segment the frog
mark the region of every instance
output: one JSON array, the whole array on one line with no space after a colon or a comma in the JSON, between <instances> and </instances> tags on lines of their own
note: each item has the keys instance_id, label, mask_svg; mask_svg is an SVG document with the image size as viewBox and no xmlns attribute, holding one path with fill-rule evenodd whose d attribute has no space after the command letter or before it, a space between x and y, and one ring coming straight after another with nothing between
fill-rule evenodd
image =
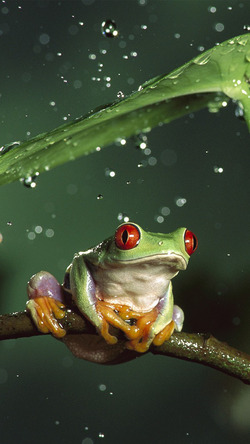
<instances>
[{"instance_id":1,"label":"frog","mask_svg":"<svg viewBox=\"0 0 250 444\"><path fill-rule=\"evenodd\" d=\"M168 234L148 232L142 229L137 223L125 222L117 227L113 235L90 249L76 253L66 270L63 284L59 283L53 275L45 271L38 272L30 278L27 287L28 296L27 309L39 331L43 333L51 333L54 337L63 341L75 356L94 362L105 363L123 359L124 352L128 350L127 359L131 359L131 353L144 354L152 344L158 347L170 338L174 331L180 332L183 326L184 318L183 310L173 302L172 280L180 271L186 269L191 255L197 250L198 241L193 232L183 226ZM60 322L65 315L69 298L82 315L94 325L99 335L75 334L67 334ZM122 342L110 330L110 325L121 331L125 338Z\"/></svg>"}]
</instances>

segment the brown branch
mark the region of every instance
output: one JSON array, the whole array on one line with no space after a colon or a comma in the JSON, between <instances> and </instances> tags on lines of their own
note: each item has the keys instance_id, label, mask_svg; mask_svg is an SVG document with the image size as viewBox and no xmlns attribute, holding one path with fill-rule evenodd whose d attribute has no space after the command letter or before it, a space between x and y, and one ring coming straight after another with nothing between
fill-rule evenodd
<instances>
[{"instance_id":1,"label":"brown branch","mask_svg":"<svg viewBox=\"0 0 250 444\"><path fill-rule=\"evenodd\" d=\"M219 341L211 335L197 334L182 333L174 333L171 338L160 347L152 346L149 351L155 354L159 354L199 363L223 372L231 376L239 379L246 384L250 384L250 355L242 352L232 347L225 343ZM28 337L37 335L41 335L34 325L26 311L0 316L0 340ZM67 310L64 320L59 321L69 333L81 334L80 333L96 334L94 327L77 312L72 310ZM117 333L117 329L113 330Z\"/></svg>"}]
</instances>

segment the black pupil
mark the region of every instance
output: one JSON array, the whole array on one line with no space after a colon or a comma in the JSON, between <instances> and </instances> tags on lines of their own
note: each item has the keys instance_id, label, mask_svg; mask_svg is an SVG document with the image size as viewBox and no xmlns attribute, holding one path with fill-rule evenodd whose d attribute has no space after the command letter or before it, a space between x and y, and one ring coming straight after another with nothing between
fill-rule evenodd
<instances>
[{"instance_id":1,"label":"black pupil","mask_svg":"<svg viewBox=\"0 0 250 444\"><path fill-rule=\"evenodd\" d=\"M128 231L125 229L122 234L122 240L125 245L128 239Z\"/></svg>"}]
</instances>

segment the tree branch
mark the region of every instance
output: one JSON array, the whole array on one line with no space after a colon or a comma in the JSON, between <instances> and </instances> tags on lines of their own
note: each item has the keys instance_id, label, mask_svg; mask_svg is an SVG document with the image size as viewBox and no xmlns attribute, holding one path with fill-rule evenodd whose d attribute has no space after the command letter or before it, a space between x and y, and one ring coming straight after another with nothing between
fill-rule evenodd
<instances>
[{"instance_id":1,"label":"tree branch","mask_svg":"<svg viewBox=\"0 0 250 444\"><path fill-rule=\"evenodd\" d=\"M219 341L211 335L199 334L190 334L182 332L180 333L174 333L169 340L159 347L153 346L149 350L154 354L159 354L199 363L223 372L231 376L239 379L246 384L250 384L250 355L249 355L234 348L225 343ZM37 330L28 313L25 311L0 316L0 340L12 339L39 335L43 334ZM67 333L82 334L97 334L93 326L76 311L71 309L66 311L65 318L59 321L67 331ZM117 329L113 328L113 331L117 333Z\"/></svg>"}]
</instances>

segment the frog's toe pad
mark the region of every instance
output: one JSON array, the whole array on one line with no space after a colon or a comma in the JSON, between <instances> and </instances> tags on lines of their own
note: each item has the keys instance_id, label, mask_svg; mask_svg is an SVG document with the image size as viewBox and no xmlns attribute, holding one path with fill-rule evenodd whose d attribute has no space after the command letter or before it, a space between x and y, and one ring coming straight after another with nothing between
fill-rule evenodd
<instances>
[{"instance_id":1,"label":"frog's toe pad","mask_svg":"<svg viewBox=\"0 0 250 444\"><path fill-rule=\"evenodd\" d=\"M43 333L47 333L51 332L56 338L61 338L65 336L66 332L58 323L57 319L61 319L65 316L64 305L60 302L50 297L39 297L29 300L27 303L27 309L31 314L32 318L36 325L39 331Z\"/></svg>"},{"instance_id":2,"label":"frog's toe pad","mask_svg":"<svg viewBox=\"0 0 250 444\"><path fill-rule=\"evenodd\" d=\"M175 324L173 320L165 327L165 328L156 335L153 341L153 344L157 346L159 346L169 339L174 331L175 328Z\"/></svg>"}]
</instances>

